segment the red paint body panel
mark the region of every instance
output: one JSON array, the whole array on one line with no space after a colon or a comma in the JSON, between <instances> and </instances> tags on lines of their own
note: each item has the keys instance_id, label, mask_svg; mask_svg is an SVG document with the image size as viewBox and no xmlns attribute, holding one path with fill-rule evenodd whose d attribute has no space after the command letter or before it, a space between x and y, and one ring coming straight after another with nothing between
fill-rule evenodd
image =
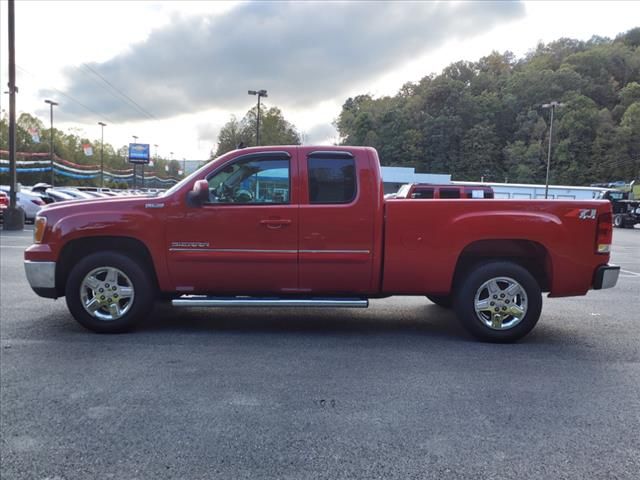
<instances>
[{"instance_id":1,"label":"red paint body panel","mask_svg":"<svg viewBox=\"0 0 640 480\"><path fill-rule=\"evenodd\" d=\"M300 183L301 200L300 205L300 227L299 286L302 291L321 292L326 294L351 293L363 294L370 293L375 287L372 283L373 254L375 233L374 228L376 218L380 213L372 199L379 195L379 177L372 173L368 149L348 149L354 154L357 184L357 192L354 200L347 204L310 204L307 177L307 156L319 148L301 147L300 152L300 178L305 180Z\"/></svg>"},{"instance_id":2,"label":"red paint body panel","mask_svg":"<svg viewBox=\"0 0 640 480\"><path fill-rule=\"evenodd\" d=\"M386 205L386 227L383 292L392 293L446 293L450 291L456 264L462 251L474 242L486 240L522 240L536 242L548 251L552 270L550 291L553 296L582 295L590 288L595 268L608 262L608 255L594 254L596 219L578 219L578 210L592 208L603 214L610 209L604 201L506 200L387 200Z\"/></svg>"},{"instance_id":3,"label":"red paint body panel","mask_svg":"<svg viewBox=\"0 0 640 480\"><path fill-rule=\"evenodd\" d=\"M609 254L595 254L596 218L579 218L580 210L593 209L599 214L611 211L608 201L426 200L384 200L377 151L368 147L293 147L249 148L230 152L210 163L161 197L100 199L47 206L40 213L48 219L43 244L32 245L25 252L25 259L35 261L59 261L63 247L72 241L93 237L109 237L110 244L117 248L119 238L132 238L142 243L151 256L160 289L166 293L252 294L256 293L375 296L397 294L444 294L450 291L456 266L461 254L475 243L490 240L510 240L534 242L546 251L551 296L582 295L591 287L595 268L608 262ZM290 154L290 198L287 204L211 204L195 206L186 199L194 184L248 154L275 151ZM308 154L318 150L350 151L355 161L357 189L356 199L347 204L310 204L307 170Z\"/></svg>"}]
</instances>

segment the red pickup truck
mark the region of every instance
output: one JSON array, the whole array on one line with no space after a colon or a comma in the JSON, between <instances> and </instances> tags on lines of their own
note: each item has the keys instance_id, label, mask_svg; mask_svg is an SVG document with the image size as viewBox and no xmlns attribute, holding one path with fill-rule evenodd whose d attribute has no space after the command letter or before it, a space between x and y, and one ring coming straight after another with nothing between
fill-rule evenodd
<instances>
[{"instance_id":1,"label":"red pickup truck","mask_svg":"<svg viewBox=\"0 0 640 480\"><path fill-rule=\"evenodd\" d=\"M71 313L83 326L98 332L117 332L130 329L140 319L148 315L155 299L168 297L176 307L258 306L367 307L368 299L400 295L425 295L440 306L455 308L458 317L470 333L483 340L505 342L520 339L534 327L541 313L543 291L554 297L585 295L588 290L614 287L620 268L608 264L612 232L610 203L606 201L428 200L384 200L377 151L367 147L277 147L238 149L215 159L158 197L101 199L50 205L41 210L35 222L34 243L25 252L26 275L35 293L50 298L64 296Z\"/></svg>"},{"instance_id":2,"label":"red pickup truck","mask_svg":"<svg viewBox=\"0 0 640 480\"><path fill-rule=\"evenodd\" d=\"M489 186L480 184L474 185L440 184L416 183L406 184L401 187L393 198L436 199L477 198L481 199L494 198L494 190Z\"/></svg>"}]
</instances>

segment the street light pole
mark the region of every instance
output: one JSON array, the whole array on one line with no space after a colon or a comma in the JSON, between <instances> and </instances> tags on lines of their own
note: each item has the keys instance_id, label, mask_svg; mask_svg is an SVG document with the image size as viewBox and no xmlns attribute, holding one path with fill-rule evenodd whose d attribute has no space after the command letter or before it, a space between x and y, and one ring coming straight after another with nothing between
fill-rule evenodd
<instances>
[{"instance_id":1,"label":"street light pole","mask_svg":"<svg viewBox=\"0 0 640 480\"><path fill-rule=\"evenodd\" d=\"M548 154L546 170L545 195L545 199L548 199L549 178L550 171L551 151L552 138L554 115L555 109L559 107L563 107L565 105L556 101L554 101L547 104L543 104L542 108L551 110L550 117L550 125L548 145Z\"/></svg>"},{"instance_id":2,"label":"street light pole","mask_svg":"<svg viewBox=\"0 0 640 480\"><path fill-rule=\"evenodd\" d=\"M15 68L15 0L9 0L8 5L8 38L9 100L9 136L8 140L9 152L9 181L10 185L9 196L9 205L3 216L3 230L24 230L24 212L21 208L17 206L17 176L16 153L16 100L15 95L18 89L15 83L16 79Z\"/></svg>"},{"instance_id":3,"label":"street light pole","mask_svg":"<svg viewBox=\"0 0 640 480\"><path fill-rule=\"evenodd\" d=\"M50 183L53 188L54 185L54 160L53 156L54 152L53 127L53 107L59 105L57 102L50 100L45 100L45 104L46 103L50 105L50 154L51 176L51 181Z\"/></svg>"},{"instance_id":4,"label":"street light pole","mask_svg":"<svg viewBox=\"0 0 640 480\"><path fill-rule=\"evenodd\" d=\"M260 130L260 101L261 97L268 97L266 90L259 90L257 91L253 90L249 90L248 93L250 95L257 95L258 99L257 104L257 111L256 134L256 145L259 146L260 144L259 132Z\"/></svg>"},{"instance_id":5,"label":"street light pole","mask_svg":"<svg viewBox=\"0 0 640 480\"><path fill-rule=\"evenodd\" d=\"M107 124L103 122L97 122L99 123L97 124L101 126L101 176L100 187L103 188L104 186L104 154L103 156L104 150L104 128Z\"/></svg>"}]
</instances>

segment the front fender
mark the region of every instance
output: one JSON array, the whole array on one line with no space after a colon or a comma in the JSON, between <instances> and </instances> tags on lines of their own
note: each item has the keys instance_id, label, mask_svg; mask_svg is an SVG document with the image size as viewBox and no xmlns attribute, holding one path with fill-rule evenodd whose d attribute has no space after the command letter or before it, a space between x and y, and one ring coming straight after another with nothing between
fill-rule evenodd
<instances>
[{"instance_id":1,"label":"front fender","mask_svg":"<svg viewBox=\"0 0 640 480\"><path fill-rule=\"evenodd\" d=\"M73 212L55 221L45 239L57 261L63 250L69 243L89 239L98 239L103 237L108 240L108 249L119 250L118 239L133 239L143 244L147 249L154 267L160 289L165 290L169 287L167 266L163 251L164 223L156 211L147 212L143 208L126 212L111 210L95 212Z\"/></svg>"}]
</instances>

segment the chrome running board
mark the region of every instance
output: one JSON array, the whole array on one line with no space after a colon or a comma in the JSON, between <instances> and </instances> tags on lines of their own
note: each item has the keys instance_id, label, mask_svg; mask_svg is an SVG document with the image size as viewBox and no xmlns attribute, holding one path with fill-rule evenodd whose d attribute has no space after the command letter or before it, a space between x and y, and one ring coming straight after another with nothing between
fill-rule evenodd
<instances>
[{"instance_id":1,"label":"chrome running board","mask_svg":"<svg viewBox=\"0 0 640 480\"><path fill-rule=\"evenodd\" d=\"M172 305L178 307L301 307L344 308L368 308L368 299L356 298L285 298L263 297L214 297L194 295L184 295L179 298L172 300Z\"/></svg>"}]
</instances>

